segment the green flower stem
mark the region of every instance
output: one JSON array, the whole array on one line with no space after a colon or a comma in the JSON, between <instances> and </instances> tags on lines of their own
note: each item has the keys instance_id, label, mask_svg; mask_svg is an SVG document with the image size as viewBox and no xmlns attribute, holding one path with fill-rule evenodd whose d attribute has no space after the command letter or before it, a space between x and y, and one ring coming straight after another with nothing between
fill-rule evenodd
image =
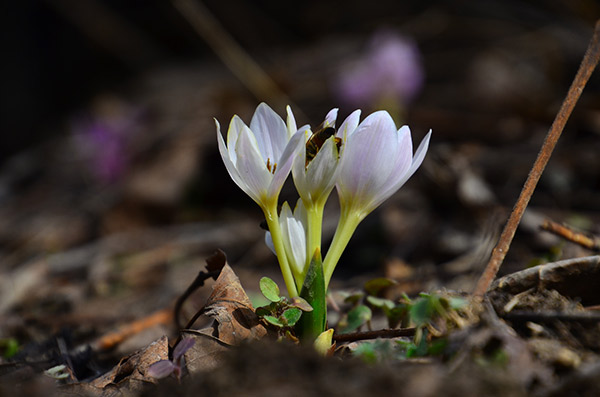
<instances>
[{"instance_id":1,"label":"green flower stem","mask_svg":"<svg viewBox=\"0 0 600 397\"><path fill-rule=\"evenodd\" d=\"M298 296L298 290L295 283L294 277L291 270L283 243L283 239L278 217L276 200L274 204L263 208L268 227L272 237L273 243L275 249L280 267L290 298Z\"/></svg>"},{"instance_id":2,"label":"green flower stem","mask_svg":"<svg viewBox=\"0 0 600 397\"><path fill-rule=\"evenodd\" d=\"M360 212L345 209L343 204L339 222L334 236L331 245L323 262L324 275L325 279L325 288L327 289L334 270L342 254L358 225L364 218Z\"/></svg>"},{"instance_id":3,"label":"green flower stem","mask_svg":"<svg viewBox=\"0 0 600 397\"><path fill-rule=\"evenodd\" d=\"M307 226L307 239L306 243L307 253L306 257L307 261L301 275L302 283L308 271L310 263L317 249L318 249L320 253L321 248L322 228L324 204L316 203L306 208L308 225Z\"/></svg>"}]
</instances>

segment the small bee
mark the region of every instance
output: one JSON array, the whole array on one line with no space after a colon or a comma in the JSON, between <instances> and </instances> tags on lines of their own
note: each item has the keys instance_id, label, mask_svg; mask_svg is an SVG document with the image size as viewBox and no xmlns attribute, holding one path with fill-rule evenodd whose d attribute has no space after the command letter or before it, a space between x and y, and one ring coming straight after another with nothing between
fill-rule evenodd
<instances>
[{"instance_id":1,"label":"small bee","mask_svg":"<svg viewBox=\"0 0 600 397\"><path fill-rule=\"evenodd\" d=\"M325 126L321 124L314 133L310 137L306 144L306 155L305 168L314 159L318 152L325 142L325 141L331 137L336 133L335 128L329 126ZM335 137L334 140L339 151L342 143L342 138Z\"/></svg>"}]
</instances>

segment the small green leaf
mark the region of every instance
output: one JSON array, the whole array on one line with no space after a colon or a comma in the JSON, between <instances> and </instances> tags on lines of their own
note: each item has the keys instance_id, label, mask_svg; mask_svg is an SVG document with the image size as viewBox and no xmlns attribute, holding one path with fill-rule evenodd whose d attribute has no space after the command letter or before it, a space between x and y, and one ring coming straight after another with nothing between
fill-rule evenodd
<instances>
[{"instance_id":1,"label":"small green leaf","mask_svg":"<svg viewBox=\"0 0 600 397\"><path fill-rule=\"evenodd\" d=\"M372 318L372 312L370 308L364 305L359 305L348 312L347 319L347 323L340 331L340 333L344 333L353 332Z\"/></svg>"},{"instance_id":2,"label":"small green leaf","mask_svg":"<svg viewBox=\"0 0 600 397\"><path fill-rule=\"evenodd\" d=\"M1 355L5 358L10 358L14 356L18 351L19 350L19 346L18 341L14 338L2 338L4 339L0 339L0 355Z\"/></svg>"},{"instance_id":3,"label":"small green leaf","mask_svg":"<svg viewBox=\"0 0 600 397\"><path fill-rule=\"evenodd\" d=\"M397 284L397 282L391 279L380 277L382 278L377 278L370 280L365 283L364 288L370 295L377 295L384 289Z\"/></svg>"},{"instance_id":4,"label":"small green leaf","mask_svg":"<svg viewBox=\"0 0 600 397\"><path fill-rule=\"evenodd\" d=\"M273 312L268 309L268 306L263 306L265 307L260 307L256 308L255 312L257 316L262 317L269 315Z\"/></svg>"},{"instance_id":5,"label":"small green leaf","mask_svg":"<svg viewBox=\"0 0 600 397\"><path fill-rule=\"evenodd\" d=\"M392 301L388 299L378 298L374 296L367 296L366 301L373 306L379 308L391 310L395 307L395 303Z\"/></svg>"},{"instance_id":6,"label":"small green leaf","mask_svg":"<svg viewBox=\"0 0 600 397\"><path fill-rule=\"evenodd\" d=\"M403 304L399 304L399 305L391 309L384 308L384 312L388 320L389 328L393 328L397 327L400 323L404 321L408 322L408 305Z\"/></svg>"},{"instance_id":7,"label":"small green leaf","mask_svg":"<svg viewBox=\"0 0 600 397\"><path fill-rule=\"evenodd\" d=\"M282 328L286 326L279 318L269 315L263 317L265 321L275 326Z\"/></svg>"},{"instance_id":8,"label":"small green leaf","mask_svg":"<svg viewBox=\"0 0 600 397\"><path fill-rule=\"evenodd\" d=\"M344 300L345 303L357 304L365 295L364 293L360 292L358 293L352 294L345 297Z\"/></svg>"},{"instance_id":9,"label":"small green leaf","mask_svg":"<svg viewBox=\"0 0 600 397\"><path fill-rule=\"evenodd\" d=\"M456 310L456 309L460 309L466 307L468 303L466 299L459 297L451 297L449 300L449 304L450 308Z\"/></svg>"},{"instance_id":10,"label":"small green leaf","mask_svg":"<svg viewBox=\"0 0 600 397\"><path fill-rule=\"evenodd\" d=\"M431 320L433 313L433 307L430 300L426 298L420 298L414 302L410 309L410 317L413 323L417 326L425 324Z\"/></svg>"},{"instance_id":11,"label":"small green leaf","mask_svg":"<svg viewBox=\"0 0 600 397\"><path fill-rule=\"evenodd\" d=\"M313 311L313 307L303 298L298 296L291 299L291 301L289 304L290 307L295 307L305 312L309 312Z\"/></svg>"},{"instance_id":12,"label":"small green leaf","mask_svg":"<svg viewBox=\"0 0 600 397\"><path fill-rule=\"evenodd\" d=\"M273 280L267 277L262 277L259 283L260 289L263 294L266 298L272 302L278 302L281 300L279 287Z\"/></svg>"},{"instance_id":13,"label":"small green leaf","mask_svg":"<svg viewBox=\"0 0 600 397\"><path fill-rule=\"evenodd\" d=\"M294 307L290 307L290 308L284 311L281 317L283 321L286 325L291 327L295 325L301 317L303 312L298 308Z\"/></svg>"},{"instance_id":14,"label":"small green leaf","mask_svg":"<svg viewBox=\"0 0 600 397\"><path fill-rule=\"evenodd\" d=\"M445 350L448 344L447 340L442 338L431 342L429 346L427 351L428 355L441 355Z\"/></svg>"},{"instance_id":15,"label":"small green leaf","mask_svg":"<svg viewBox=\"0 0 600 397\"><path fill-rule=\"evenodd\" d=\"M418 357L422 357L426 355L428 351L428 347L426 337L423 337L418 344L412 343L409 346L407 350L406 355L407 358Z\"/></svg>"}]
</instances>

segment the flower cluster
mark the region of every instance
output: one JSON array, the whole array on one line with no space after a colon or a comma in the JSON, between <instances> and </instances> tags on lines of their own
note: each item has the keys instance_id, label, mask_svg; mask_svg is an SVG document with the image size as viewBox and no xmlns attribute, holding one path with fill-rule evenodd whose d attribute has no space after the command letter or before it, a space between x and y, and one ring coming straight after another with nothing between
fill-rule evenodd
<instances>
[{"instance_id":1,"label":"flower cluster","mask_svg":"<svg viewBox=\"0 0 600 397\"><path fill-rule=\"evenodd\" d=\"M292 110L288 106L286 122L266 104L261 103L257 108L248 127L237 115L232 118L227 133L227 144L223 138L218 121L216 121L219 150L228 171L234 182L263 209L268 227L266 242L276 254L290 297L297 296L307 274L311 260L317 252L320 256L322 219L325 204L333 188L337 188L341 209L339 223L331 245L322 263L326 287L342 253L359 223L371 212L400 188L421 165L428 147L431 131L426 136L413 156L411 133L407 125L398 129L387 111L376 111L359 123L360 110L352 112L336 130L337 108L330 111L319 128L314 130L308 125L298 128ZM293 211L286 201L279 214L277 208L280 190L291 172L300 197Z\"/></svg>"}]
</instances>

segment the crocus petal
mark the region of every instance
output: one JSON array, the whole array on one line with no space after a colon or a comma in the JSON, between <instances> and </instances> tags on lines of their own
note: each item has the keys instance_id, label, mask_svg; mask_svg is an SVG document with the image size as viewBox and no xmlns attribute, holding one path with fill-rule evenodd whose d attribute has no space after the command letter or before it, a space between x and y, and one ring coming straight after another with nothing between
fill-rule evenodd
<instances>
[{"instance_id":1,"label":"crocus petal","mask_svg":"<svg viewBox=\"0 0 600 397\"><path fill-rule=\"evenodd\" d=\"M272 238L272 236L270 232L268 231L266 231L265 236L265 243L272 253L276 256L278 256L277 255Z\"/></svg>"},{"instance_id":2,"label":"crocus petal","mask_svg":"<svg viewBox=\"0 0 600 397\"><path fill-rule=\"evenodd\" d=\"M279 115L272 110L267 104L261 103L257 108L252 118L250 125L250 129L256 138L259 148L261 154L265 163L270 159L270 163L276 161L283 153L289 138L287 127Z\"/></svg>"},{"instance_id":3,"label":"crocus petal","mask_svg":"<svg viewBox=\"0 0 600 397\"><path fill-rule=\"evenodd\" d=\"M338 151L333 137L330 137L323 145L315 157L309 164L305 171L304 176L297 179L301 180L302 189L297 186L299 193L303 191L308 192L312 200L318 200L320 196L328 196L336 183L338 160Z\"/></svg>"},{"instance_id":4,"label":"crocus petal","mask_svg":"<svg viewBox=\"0 0 600 397\"><path fill-rule=\"evenodd\" d=\"M372 197L384 187L392 170L391 166L396 162L395 155L398 144L395 124L387 112L381 111L372 114L363 121L352 135L348 138L340 166L340 172L338 180L338 187L340 191L340 200L350 196L357 204L362 206L371 201Z\"/></svg>"},{"instance_id":5,"label":"crocus petal","mask_svg":"<svg viewBox=\"0 0 600 397\"><path fill-rule=\"evenodd\" d=\"M289 105L286 107L287 119L286 124L288 132L288 135L291 137L297 130L297 125L292 111L290 106Z\"/></svg>"},{"instance_id":6,"label":"crocus petal","mask_svg":"<svg viewBox=\"0 0 600 397\"><path fill-rule=\"evenodd\" d=\"M281 155L277 160L277 166L274 174L268 189L268 193L269 197L273 197L278 194L282 187L290 172L293 162L295 156L304 144L304 138L303 140L304 133L300 130L291 137Z\"/></svg>"},{"instance_id":7,"label":"crocus petal","mask_svg":"<svg viewBox=\"0 0 600 397\"><path fill-rule=\"evenodd\" d=\"M335 184L337 175L336 171L339 157L338 151L334 141L334 137L327 139L310 163L306 167L306 144L300 150L294 160L292 171L295 185L300 196L307 205L312 205L318 200L325 201ZM338 109L334 107L326 116L322 126L329 127L334 127L336 122ZM313 133L308 126L305 130L303 126L305 144L309 140Z\"/></svg>"},{"instance_id":8,"label":"crocus petal","mask_svg":"<svg viewBox=\"0 0 600 397\"><path fill-rule=\"evenodd\" d=\"M280 221L282 232L284 236L284 243L285 249L288 254L288 260L294 267L295 273L300 274L304 266L306 259L306 233L307 215L302 200L298 200L296 207L293 214L287 202L283 204L280 217Z\"/></svg>"},{"instance_id":9,"label":"crocus petal","mask_svg":"<svg viewBox=\"0 0 600 397\"><path fill-rule=\"evenodd\" d=\"M338 112L339 108L334 108L328 112L325 118L323 126L327 127L335 127Z\"/></svg>"},{"instance_id":10,"label":"crocus petal","mask_svg":"<svg viewBox=\"0 0 600 397\"><path fill-rule=\"evenodd\" d=\"M218 148L224 163L229 174L233 181L245 192L247 192L248 188L246 184L241 177L235 165L230 157L230 153L226 146L223 138L220 131L220 126L219 122L215 118L216 129L217 127L217 132Z\"/></svg>"},{"instance_id":11,"label":"crocus petal","mask_svg":"<svg viewBox=\"0 0 600 397\"><path fill-rule=\"evenodd\" d=\"M388 198L392 195L405 184L408 179L415 173L422 163L425 157L428 148L431 135L431 129L420 144L413 158L409 169L392 185L390 185L390 188L382 193L382 195L387 195Z\"/></svg>"},{"instance_id":12,"label":"crocus petal","mask_svg":"<svg viewBox=\"0 0 600 397\"><path fill-rule=\"evenodd\" d=\"M408 171L409 177L419 168L423 161L427 152L432 132L430 129L428 133L425 137L419 146L413 158L412 164L410 170Z\"/></svg>"},{"instance_id":13,"label":"crocus petal","mask_svg":"<svg viewBox=\"0 0 600 397\"><path fill-rule=\"evenodd\" d=\"M338 130L335 135L341 138L345 141L348 135L352 134L356 129L359 124L360 115L362 110L356 110L350 114L343 122Z\"/></svg>"},{"instance_id":14,"label":"crocus petal","mask_svg":"<svg viewBox=\"0 0 600 397\"><path fill-rule=\"evenodd\" d=\"M393 194L408 180L420 165L424 158L428 145L431 132L427 135L417 150L414 159L412 153L412 143L410 129L406 125L396 131L394 122L386 111L379 111L369 116L358 126L354 132L348 134L345 151L342 156L337 184L341 205L347 209L359 212L361 217L365 216Z\"/></svg>"},{"instance_id":15,"label":"crocus petal","mask_svg":"<svg viewBox=\"0 0 600 397\"><path fill-rule=\"evenodd\" d=\"M388 186L395 186L403 177L410 168L412 163L412 142L410 130L408 126L403 126L396 134L398 142L397 151L395 157L395 161L392 167L392 170L390 174L390 180Z\"/></svg>"},{"instance_id":16,"label":"crocus petal","mask_svg":"<svg viewBox=\"0 0 600 397\"><path fill-rule=\"evenodd\" d=\"M366 206L369 212L376 208L393 194L407 181L410 176L406 176L412 164L412 143L409 126L403 126L397 133L397 139L398 143L397 150L394 161L390 167L390 172L388 180Z\"/></svg>"},{"instance_id":17,"label":"crocus petal","mask_svg":"<svg viewBox=\"0 0 600 397\"><path fill-rule=\"evenodd\" d=\"M267 196L267 189L272 180L272 175L268 170L256 145L254 137L249 129L245 128L240 134L235 148L237 155L237 162L236 167L241 179L245 182L247 189L240 185L243 190L261 206L265 204L265 200Z\"/></svg>"}]
</instances>

